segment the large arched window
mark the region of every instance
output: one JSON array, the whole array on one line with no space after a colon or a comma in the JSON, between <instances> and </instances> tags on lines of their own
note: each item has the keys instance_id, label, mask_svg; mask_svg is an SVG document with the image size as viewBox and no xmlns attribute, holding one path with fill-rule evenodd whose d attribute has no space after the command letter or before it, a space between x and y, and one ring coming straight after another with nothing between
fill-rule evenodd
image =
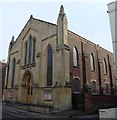
<instances>
[{"instance_id":1,"label":"large arched window","mask_svg":"<svg viewBox=\"0 0 117 120\"><path fill-rule=\"evenodd\" d=\"M90 65L91 71L94 71L95 70L94 57L92 53L90 55Z\"/></svg>"},{"instance_id":2,"label":"large arched window","mask_svg":"<svg viewBox=\"0 0 117 120\"><path fill-rule=\"evenodd\" d=\"M36 44L36 40L37 39L33 38L33 56L32 61L34 64L35 60L35 56Z\"/></svg>"},{"instance_id":3,"label":"large arched window","mask_svg":"<svg viewBox=\"0 0 117 120\"><path fill-rule=\"evenodd\" d=\"M74 47L73 50L73 66L78 66L79 65L78 56L78 51L76 47Z\"/></svg>"},{"instance_id":4,"label":"large arched window","mask_svg":"<svg viewBox=\"0 0 117 120\"><path fill-rule=\"evenodd\" d=\"M107 74L107 69L106 60L104 58L103 62L103 66L104 74Z\"/></svg>"},{"instance_id":5,"label":"large arched window","mask_svg":"<svg viewBox=\"0 0 117 120\"><path fill-rule=\"evenodd\" d=\"M74 78L72 82L72 87L73 93L77 92L75 93L80 92L80 80L78 78Z\"/></svg>"},{"instance_id":6,"label":"large arched window","mask_svg":"<svg viewBox=\"0 0 117 120\"><path fill-rule=\"evenodd\" d=\"M27 57L28 47L27 40L25 43L25 55L24 64L27 64Z\"/></svg>"},{"instance_id":7,"label":"large arched window","mask_svg":"<svg viewBox=\"0 0 117 120\"><path fill-rule=\"evenodd\" d=\"M14 58L12 62L12 78L11 87L14 87L15 80L15 76L16 66L16 59Z\"/></svg>"},{"instance_id":8,"label":"large arched window","mask_svg":"<svg viewBox=\"0 0 117 120\"><path fill-rule=\"evenodd\" d=\"M94 81L91 82L91 87L92 93L96 93L96 82Z\"/></svg>"},{"instance_id":9,"label":"large arched window","mask_svg":"<svg viewBox=\"0 0 117 120\"><path fill-rule=\"evenodd\" d=\"M32 63L31 62L32 54L32 36L30 34L29 41L29 47L28 60L28 64Z\"/></svg>"},{"instance_id":10,"label":"large arched window","mask_svg":"<svg viewBox=\"0 0 117 120\"><path fill-rule=\"evenodd\" d=\"M47 53L47 86L51 86L52 84L52 60L53 62L52 58L53 60L52 53L52 49L53 48L49 47Z\"/></svg>"}]
</instances>

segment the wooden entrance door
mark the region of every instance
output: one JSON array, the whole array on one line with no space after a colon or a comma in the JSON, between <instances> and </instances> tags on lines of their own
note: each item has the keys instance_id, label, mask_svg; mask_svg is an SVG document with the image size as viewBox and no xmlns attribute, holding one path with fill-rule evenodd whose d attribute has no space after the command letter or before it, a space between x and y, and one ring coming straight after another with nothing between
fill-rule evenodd
<instances>
[{"instance_id":1,"label":"wooden entrance door","mask_svg":"<svg viewBox=\"0 0 117 120\"><path fill-rule=\"evenodd\" d=\"M32 80L30 75L28 76L27 85L27 101L28 103L32 103L32 89L33 91L32 86Z\"/></svg>"}]
</instances>

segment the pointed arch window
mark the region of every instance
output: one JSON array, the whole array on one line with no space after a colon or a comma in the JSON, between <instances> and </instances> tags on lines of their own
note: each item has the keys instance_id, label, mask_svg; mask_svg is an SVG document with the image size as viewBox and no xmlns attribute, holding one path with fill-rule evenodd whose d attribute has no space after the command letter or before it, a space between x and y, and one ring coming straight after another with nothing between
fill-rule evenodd
<instances>
[{"instance_id":1,"label":"pointed arch window","mask_svg":"<svg viewBox=\"0 0 117 120\"><path fill-rule=\"evenodd\" d=\"M91 82L91 87L92 93L96 93L96 82L94 81Z\"/></svg>"},{"instance_id":2,"label":"pointed arch window","mask_svg":"<svg viewBox=\"0 0 117 120\"><path fill-rule=\"evenodd\" d=\"M11 87L14 87L15 80L15 76L16 66L16 59L14 58L12 62L12 78Z\"/></svg>"},{"instance_id":3,"label":"pointed arch window","mask_svg":"<svg viewBox=\"0 0 117 120\"><path fill-rule=\"evenodd\" d=\"M107 74L107 66L105 58L103 61L103 66L104 74Z\"/></svg>"},{"instance_id":4,"label":"pointed arch window","mask_svg":"<svg viewBox=\"0 0 117 120\"><path fill-rule=\"evenodd\" d=\"M52 86L52 63L53 59L52 61L53 57L52 53L52 49L53 48L49 47L47 53L47 86Z\"/></svg>"},{"instance_id":5,"label":"pointed arch window","mask_svg":"<svg viewBox=\"0 0 117 120\"><path fill-rule=\"evenodd\" d=\"M94 71L95 70L94 57L92 53L90 55L90 65L91 71Z\"/></svg>"},{"instance_id":6,"label":"pointed arch window","mask_svg":"<svg viewBox=\"0 0 117 120\"><path fill-rule=\"evenodd\" d=\"M27 54L28 50L27 52L28 46L27 40L25 43L25 55L24 64L27 64Z\"/></svg>"},{"instance_id":7,"label":"pointed arch window","mask_svg":"<svg viewBox=\"0 0 117 120\"><path fill-rule=\"evenodd\" d=\"M35 56L36 44L36 40L37 39L33 38L33 56L32 61L34 64L35 60Z\"/></svg>"},{"instance_id":8,"label":"pointed arch window","mask_svg":"<svg viewBox=\"0 0 117 120\"><path fill-rule=\"evenodd\" d=\"M30 34L29 41L29 47L28 60L28 64L32 63L31 62L32 52L32 36Z\"/></svg>"},{"instance_id":9,"label":"pointed arch window","mask_svg":"<svg viewBox=\"0 0 117 120\"><path fill-rule=\"evenodd\" d=\"M73 66L78 66L79 65L78 56L78 51L76 47L74 47L73 50Z\"/></svg>"}]
</instances>

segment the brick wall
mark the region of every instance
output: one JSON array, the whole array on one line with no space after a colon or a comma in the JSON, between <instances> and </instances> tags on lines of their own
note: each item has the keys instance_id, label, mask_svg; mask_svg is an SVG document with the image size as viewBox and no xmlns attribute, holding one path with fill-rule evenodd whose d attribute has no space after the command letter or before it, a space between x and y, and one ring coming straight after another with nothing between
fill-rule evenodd
<instances>
[{"instance_id":1,"label":"brick wall","mask_svg":"<svg viewBox=\"0 0 117 120\"><path fill-rule=\"evenodd\" d=\"M117 107L116 103L117 99L117 96L111 95L93 95L88 93L86 94L85 95L85 112L90 113L96 112L98 110L104 108L102 109L106 108L115 107L116 106Z\"/></svg>"},{"instance_id":2,"label":"brick wall","mask_svg":"<svg viewBox=\"0 0 117 120\"><path fill-rule=\"evenodd\" d=\"M111 87L114 87L115 85L114 76L113 57L113 53L110 52L101 47L100 46L93 43L80 36L79 36L74 33L70 31L69 30L68 35L70 51L70 77L71 81L73 80L74 76L78 76L80 78L81 82L81 93L83 90L83 66L82 51L82 47L83 49L83 53L85 58L85 62L86 78L86 85L87 83L90 87L91 85L91 81L94 80L96 81L96 89L98 94L100 94L100 91L101 85L103 86L105 82L109 82L109 88L110 86L109 91L111 95ZM73 48L76 47L78 51L79 58L79 65L78 67L74 67L73 64ZM93 71L91 71L90 66L90 54L92 53L94 57L94 62L95 70ZM106 60L107 68L107 73L108 74L104 75L103 66L103 62L104 58ZM109 69L109 63L111 67L112 81L112 85L111 85ZM99 67L100 65L100 79L99 76ZM83 47L81 45L81 41L83 43ZM99 66L98 67L98 63L99 61ZM108 57L109 55L109 59L108 61ZM101 83L98 82L100 81Z\"/></svg>"}]
</instances>

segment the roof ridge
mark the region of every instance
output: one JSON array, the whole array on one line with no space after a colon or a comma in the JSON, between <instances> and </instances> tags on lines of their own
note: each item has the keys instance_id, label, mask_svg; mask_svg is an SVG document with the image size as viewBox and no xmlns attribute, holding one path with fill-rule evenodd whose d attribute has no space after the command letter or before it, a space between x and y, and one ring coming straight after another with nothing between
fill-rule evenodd
<instances>
[{"instance_id":1,"label":"roof ridge","mask_svg":"<svg viewBox=\"0 0 117 120\"><path fill-rule=\"evenodd\" d=\"M40 21L46 23L57 26L57 24L56 24L46 21L39 19L35 18L31 18L38 21Z\"/></svg>"}]
</instances>

